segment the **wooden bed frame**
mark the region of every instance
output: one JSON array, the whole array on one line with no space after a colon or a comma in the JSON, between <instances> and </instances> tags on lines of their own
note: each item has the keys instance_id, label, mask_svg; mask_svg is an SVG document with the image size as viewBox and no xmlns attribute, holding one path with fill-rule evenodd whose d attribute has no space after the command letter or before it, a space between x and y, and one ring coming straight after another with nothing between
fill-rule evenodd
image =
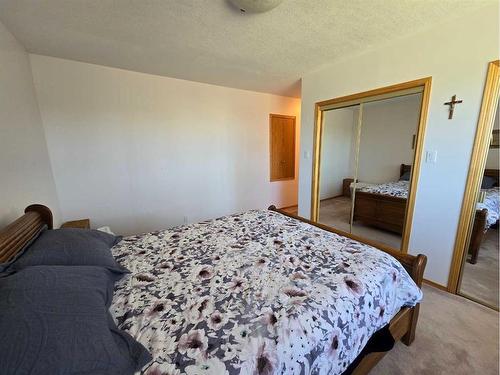
<instances>
[{"instance_id":1,"label":"wooden bed frame","mask_svg":"<svg viewBox=\"0 0 500 375\"><path fill-rule=\"evenodd\" d=\"M469 243L468 254L471 254L471 258L467 261L472 264L476 264L477 262L479 251L485 235L487 231L487 209L483 209L481 210L476 210L475 215L473 227L472 229ZM496 179L496 186L500 186L499 169L485 169L484 176L492 177Z\"/></svg>"},{"instance_id":2,"label":"wooden bed frame","mask_svg":"<svg viewBox=\"0 0 500 375\"><path fill-rule=\"evenodd\" d=\"M357 220L374 227L394 232L401 235L403 232L403 228L406 211L407 199L380 194L356 191L353 217L353 221ZM473 228L471 234L468 252L471 256L469 261L472 265L476 263L481 245L487 230L486 226L487 210L476 210ZM499 170L493 169L485 169L484 176L495 177L497 181L496 185L499 186ZM411 170L411 165L401 164L400 169L400 177L405 173Z\"/></svg>"},{"instance_id":3,"label":"wooden bed frame","mask_svg":"<svg viewBox=\"0 0 500 375\"><path fill-rule=\"evenodd\" d=\"M34 237L38 234L41 229L45 226L49 229L53 229L53 220L52 213L48 207L37 204L28 206L25 210L25 214L0 231L0 263L4 263L15 257L25 246L31 242Z\"/></svg>"},{"instance_id":4,"label":"wooden bed frame","mask_svg":"<svg viewBox=\"0 0 500 375\"><path fill-rule=\"evenodd\" d=\"M355 196L353 219L354 221L358 220L368 225L401 234L403 233L403 229L406 211L407 202L406 198L395 197L381 194L356 191ZM411 170L411 165L401 164L400 169L400 177L405 173Z\"/></svg>"},{"instance_id":5,"label":"wooden bed frame","mask_svg":"<svg viewBox=\"0 0 500 375\"><path fill-rule=\"evenodd\" d=\"M49 208L42 205L37 204L28 206L25 210L25 214L0 231L0 263L7 262L18 254L37 234L45 225L49 229L53 228L52 214ZM268 209L310 224L331 232L336 233L379 248L395 257L404 267L418 286L422 287L423 276L427 258L423 255L414 256L400 253L400 252L385 245L379 244L329 227L321 224L313 223L301 217L287 213L273 206ZM419 304L412 308L404 308L389 322L389 329L395 340L401 340L408 346L414 341L419 312ZM367 374L384 356L386 352L374 352L365 356L354 369L353 374L358 375Z\"/></svg>"},{"instance_id":6,"label":"wooden bed frame","mask_svg":"<svg viewBox=\"0 0 500 375\"><path fill-rule=\"evenodd\" d=\"M338 234L375 247L389 254L398 260L403 266L418 286L422 286L424 272L427 260L427 256L420 254L416 256L403 253L386 245L357 236L319 223L313 222L302 217L288 213L279 209L272 205L268 209L303 222L307 223L327 231ZM400 311L389 323L389 330L396 341L400 340L405 344L409 346L414 341L420 306L418 303L415 307L411 308L404 307ZM362 359L353 372L354 375L361 375L368 374L371 369L384 357L387 352L375 352L369 354Z\"/></svg>"}]
</instances>

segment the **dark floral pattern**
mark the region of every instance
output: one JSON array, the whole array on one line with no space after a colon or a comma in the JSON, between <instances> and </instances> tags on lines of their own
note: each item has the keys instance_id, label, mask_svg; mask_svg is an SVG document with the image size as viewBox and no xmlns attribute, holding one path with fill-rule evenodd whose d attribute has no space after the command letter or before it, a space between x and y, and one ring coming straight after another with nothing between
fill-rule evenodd
<instances>
[{"instance_id":1,"label":"dark floral pattern","mask_svg":"<svg viewBox=\"0 0 500 375\"><path fill-rule=\"evenodd\" d=\"M118 261L132 272L117 283L112 309L120 328L127 331L150 350L154 359L142 370L142 374L214 374L341 374L357 356L373 333L386 325L402 306L413 306L423 297L421 292L398 261L387 254L372 247L323 230L272 211L250 211L197 224L125 238L112 249Z\"/></svg>"},{"instance_id":2,"label":"dark floral pattern","mask_svg":"<svg viewBox=\"0 0 500 375\"><path fill-rule=\"evenodd\" d=\"M409 185L409 181L401 180L402 181L397 181L380 184L367 184L357 189L357 191L390 196L402 198L406 199L408 195Z\"/></svg>"},{"instance_id":3,"label":"dark floral pattern","mask_svg":"<svg viewBox=\"0 0 500 375\"><path fill-rule=\"evenodd\" d=\"M487 221L486 226L487 224L487 229L498 221L500 216L500 187L495 187L490 189L483 189L480 191L484 192L484 198L483 202L477 203L477 209L481 210L481 209L487 208Z\"/></svg>"}]
</instances>

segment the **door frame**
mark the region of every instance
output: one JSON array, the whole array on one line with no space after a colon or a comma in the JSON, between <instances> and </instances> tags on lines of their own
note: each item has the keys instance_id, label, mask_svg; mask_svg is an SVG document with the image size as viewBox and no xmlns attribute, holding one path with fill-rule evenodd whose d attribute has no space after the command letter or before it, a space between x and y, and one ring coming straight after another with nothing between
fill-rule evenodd
<instances>
[{"instance_id":1,"label":"door frame","mask_svg":"<svg viewBox=\"0 0 500 375\"><path fill-rule=\"evenodd\" d=\"M482 176L483 176L495 117L495 113L500 97L500 60L496 60L489 63L475 137L465 189L457 231L447 287L448 291L457 295L461 279L462 271L467 253L471 231L473 226L475 209L481 183Z\"/></svg>"},{"instance_id":2,"label":"door frame","mask_svg":"<svg viewBox=\"0 0 500 375\"><path fill-rule=\"evenodd\" d=\"M269 174L269 181L272 182L284 181L295 180L297 172L296 171L296 146L297 142L296 137L297 139L296 126L296 116L290 115L284 115L280 114L270 113L269 116L269 169L270 167ZM273 118L280 118L293 120L293 149L294 151L292 156L293 158L293 176L286 177L282 178L272 178L272 168L273 156L272 145L273 147L272 140L272 124Z\"/></svg>"},{"instance_id":3,"label":"door frame","mask_svg":"<svg viewBox=\"0 0 500 375\"><path fill-rule=\"evenodd\" d=\"M404 253L408 253L408 248L413 216L416 193L420 170L421 158L423 149L432 82L432 76L419 79L349 95L335 98L315 103L315 121L313 139L312 175L311 190L311 221L318 222L319 216L319 191L321 148L323 129L324 112L336 108L346 107L372 101L404 95L405 91L410 92L421 87L422 91L421 107L418 126L416 136L414 157L411 176L410 187L403 229L401 246L400 250Z\"/></svg>"}]
</instances>

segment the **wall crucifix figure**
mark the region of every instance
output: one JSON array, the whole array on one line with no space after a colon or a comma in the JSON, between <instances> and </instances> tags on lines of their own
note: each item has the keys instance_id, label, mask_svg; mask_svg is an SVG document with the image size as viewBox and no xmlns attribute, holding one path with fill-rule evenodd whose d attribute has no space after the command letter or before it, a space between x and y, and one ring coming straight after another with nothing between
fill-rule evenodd
<instances>
[{"instance_id":1,"label":"wall crucifix figure","mask_svg":"<svg viewBox=\"0 0 500 375\"><path fill-rule=\"evenodd\" d=\"M462 100L456 100L456 95L453 95L451 99L451 101L443 103L445 104L443 105L449 105L449 115L448 119L452 119L455 107L455 104L459 104L463 102Z\"/></svg>"}]
</instances>

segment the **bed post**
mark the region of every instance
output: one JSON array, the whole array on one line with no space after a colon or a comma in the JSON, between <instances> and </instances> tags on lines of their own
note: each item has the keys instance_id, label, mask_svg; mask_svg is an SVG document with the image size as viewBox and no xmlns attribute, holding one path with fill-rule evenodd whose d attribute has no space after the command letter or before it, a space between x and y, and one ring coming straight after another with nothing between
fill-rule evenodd
<instances>
[{"instance_id":1,"label":"bed post","mask_svg":"<svg viewBox=\"0 0 500 375\"><path fill-rule=\"evenodd\" d=\"M52 214L49 208L42 205L36 204L27 207L25 210L25 214L5 227L0 229L0 263L8 262L12 259L32 240L36 237L45 226L51 229L53 225L52 220Z\"/></svg>"},{"instance_id":2,"label":"bed post","mask_svg":"<svg viewBox=\"0 0 500 375\"><path fill-rule=\"evenodd\" d=\"M407 332L401 339L401 340L405 345L410 346L413 342L415 338L416 326L417 326L418 318L419 314L420 304L418 304L410 310L410 314L411 314L409 330Z\"/></svg>"},{"instance_id":3,"label":"bed post","mask_svg":"<svg viewBox=\"0 0 500 375\"><path fill-rule=\"evenodd\" d=\"M476 210L475 215L472 232L471 233L468 251L471 255L470 264L476 264L477 262L480 247L484 237L487 227L487 215L488 211L486 208L481 210Z\"/></svg>"},{"instance_id":4,"label":"bed post","mask_svg":"<svg viewBox=\"0 0 500 375\"><path fill-rule=\"evenodd\" d=\"M413 264L411 270L410 275L419 288L422 288L424 270L427 262L427 257L421 254L418 254ZM409 328L407 332L400 340L407 346L411 345L415 338L415 333L419 315L420 303L411 309L411 315Z\"/></svg>"},{"instance_id":5,"label":"bed post","mask_svg":"<svg viewBox=\"0 0 500 375\"><path fill-rule=\"evenodd\" d=\"M47 226L48 230L53 229L53 216L51 211L47 206L40 204L32 204L25 208L24 212L26 213L31 212L35 212L39 214L42 220Z\"/></svg>"}]
</instances>

